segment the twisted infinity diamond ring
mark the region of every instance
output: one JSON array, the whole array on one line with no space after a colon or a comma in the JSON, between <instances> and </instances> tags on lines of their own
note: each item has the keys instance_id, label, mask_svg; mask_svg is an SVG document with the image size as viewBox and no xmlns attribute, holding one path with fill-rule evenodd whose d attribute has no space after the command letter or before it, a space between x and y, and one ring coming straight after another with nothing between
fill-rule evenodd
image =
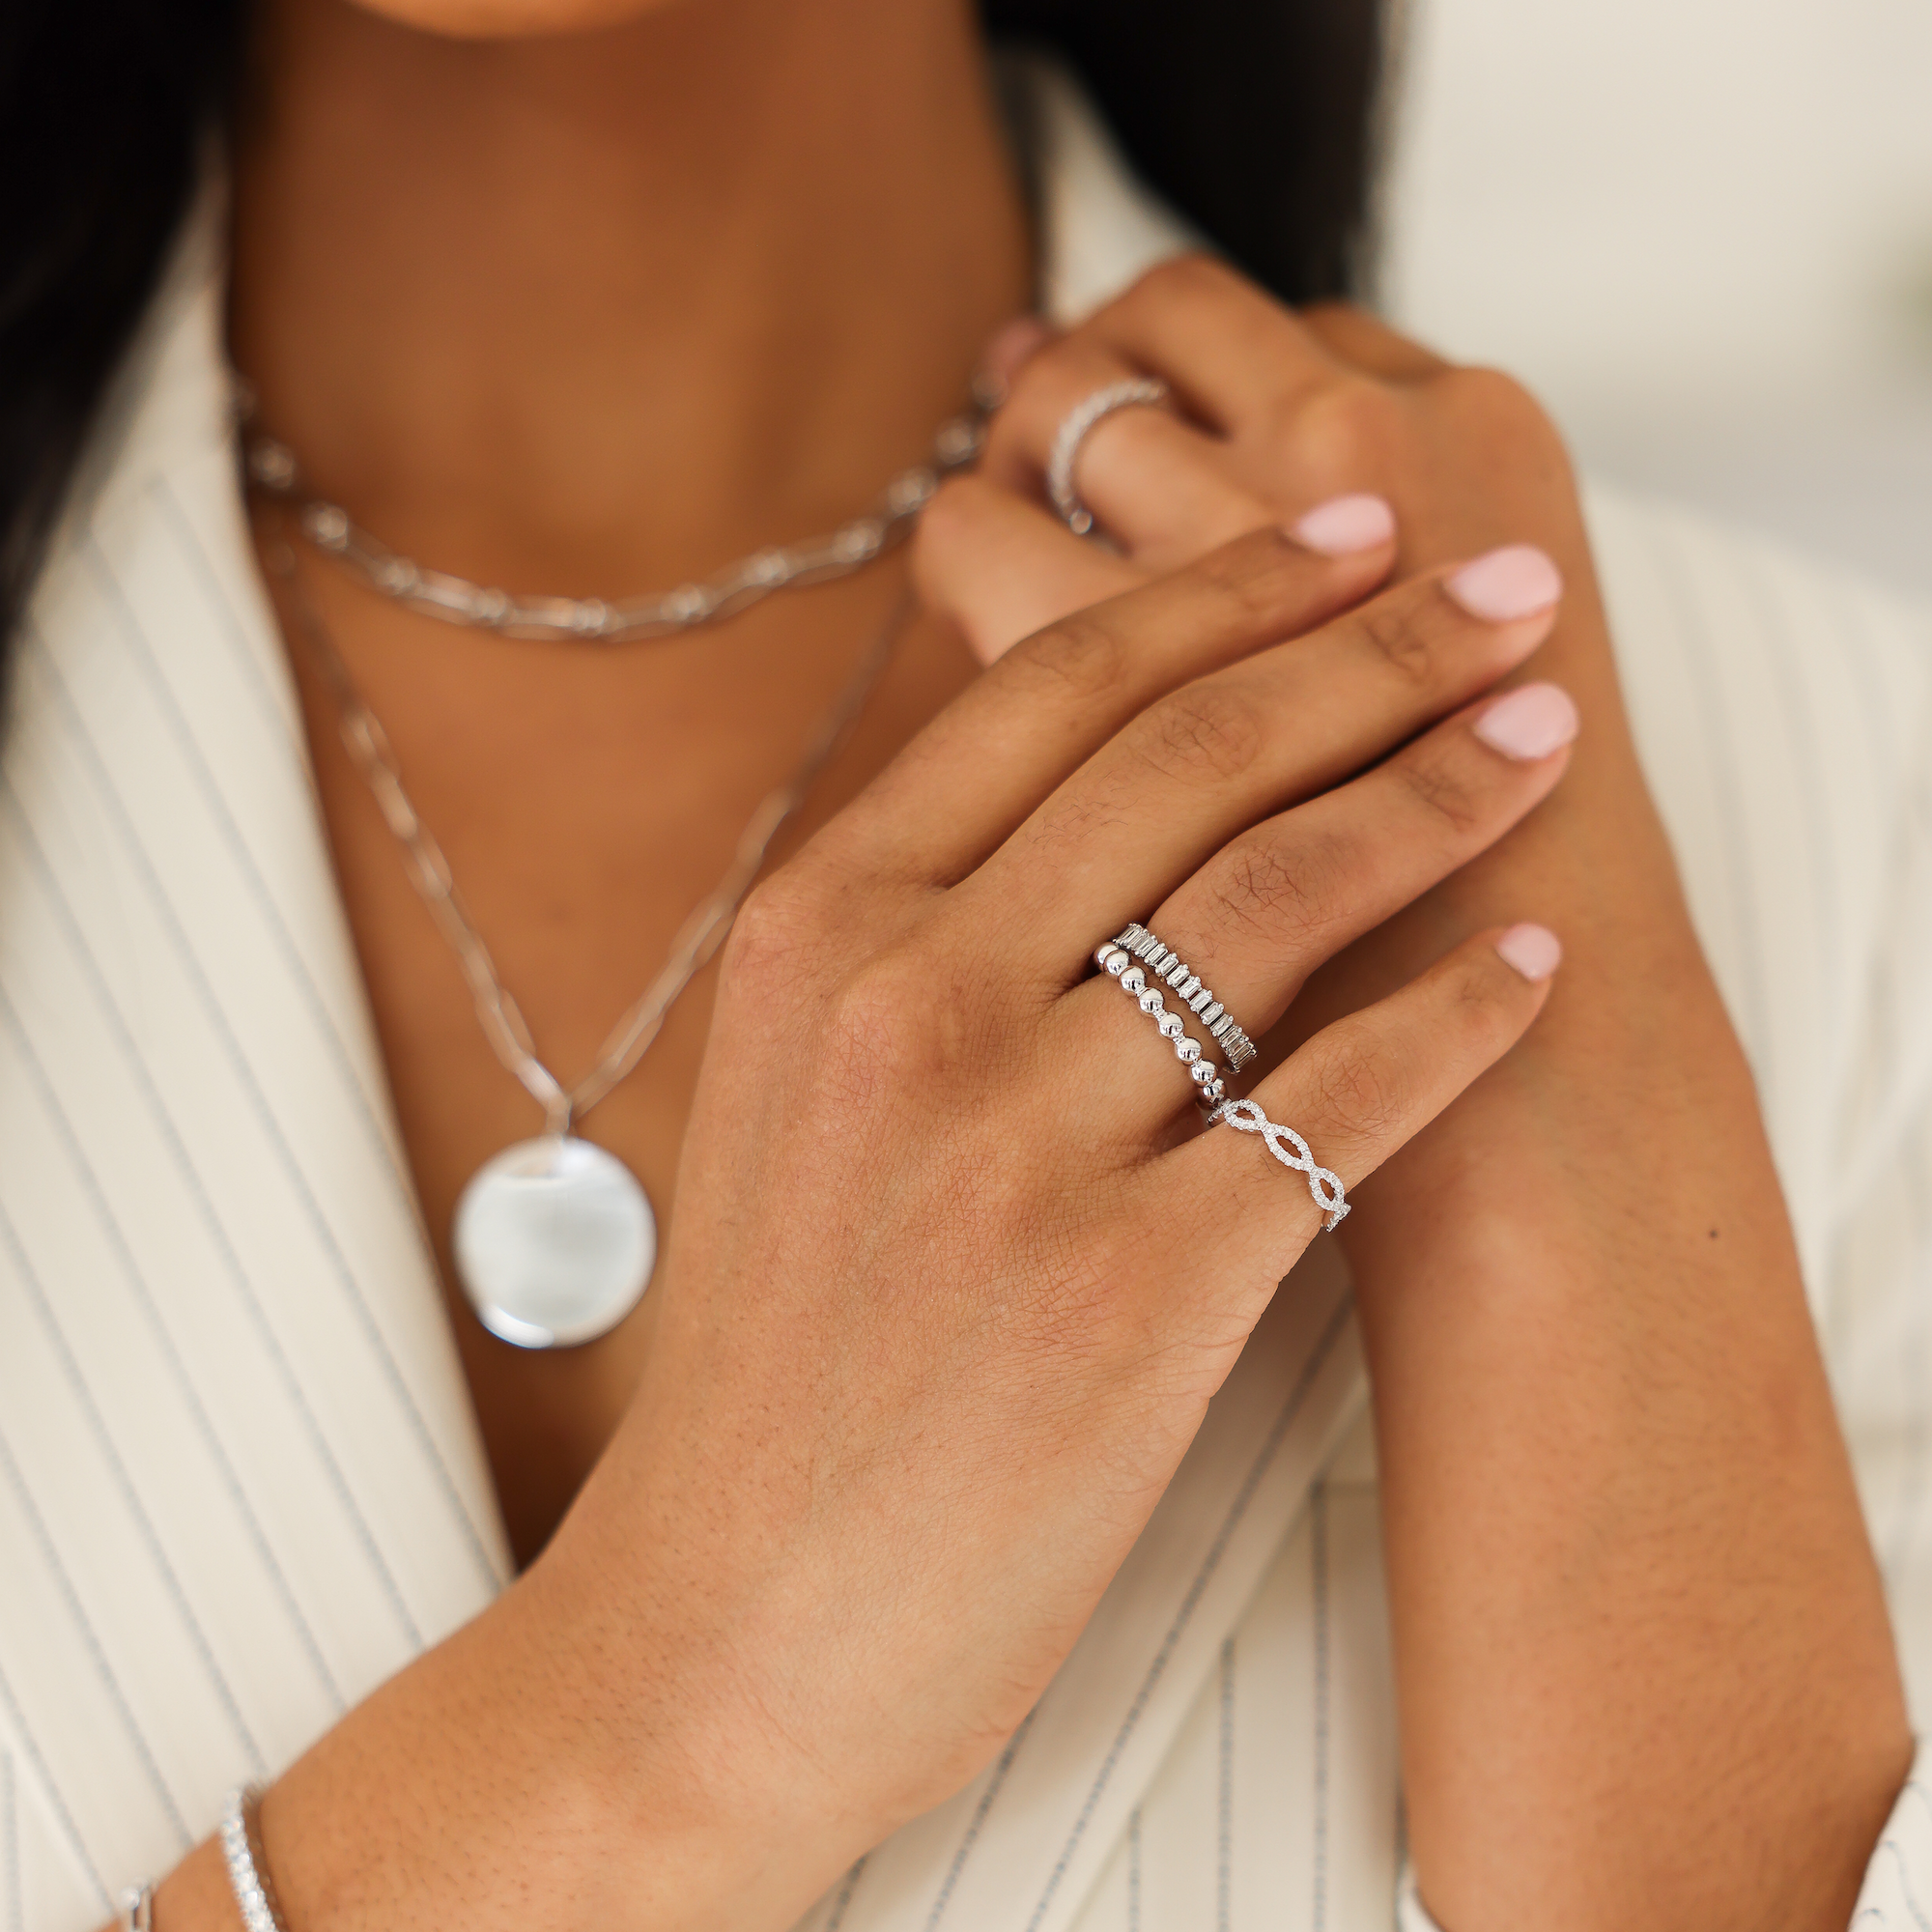
<instances>
[{"instance_id":1,"label":"twisted infinity diamond ring","mask_svg":"<svg viewBox=\"0 0 1932 1932\"><path fill-rule=\"evenodd\" d=\"M1261 1135L1269 1151L1283 1164L1305 1175L1311 1196L1324 1215L1324 1228L1331 1233L1350 1210L1340 1177L1316 1163L1306 1141L1292 1128L1270 1122L1258 1104L1246 1098L1231 1098L1216 1105L1208 1115L1209 1123L1224 1123L1239 1131Z\"/></svg>"}]
</instances>

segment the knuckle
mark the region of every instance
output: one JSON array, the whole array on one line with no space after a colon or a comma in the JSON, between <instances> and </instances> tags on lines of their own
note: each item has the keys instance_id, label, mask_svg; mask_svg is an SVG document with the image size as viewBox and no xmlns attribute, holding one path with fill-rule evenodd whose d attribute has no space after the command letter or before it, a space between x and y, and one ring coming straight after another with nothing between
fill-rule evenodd
<instances>
[{"instance_id":1,"label":"knuckle","mask_svg":"<svg viewBox=\"0 0 1932 1932\"><path fill-rule=\"evenodd\" d=\"M1341 865L1331 840L1299 841L1292 854L1279 841L1259 836L1241 839L1227 852L1210 884L1210 909L1216 924L1250 933L1269 950L1295 954L1317 947L1336 917L1334 888Z\"/></svg>"},{"instance_id":2,"label":"knuckle","mask_svg":"<svg viewBox=\"0 0 1932 1932\"><path fill-rule=\"evenodd\" d=\"M1008 676L1030 678L1076 700L1092 700L1118 687L1127 672L1127 645L1102 613L1090 610L1072 613L1030 637L1009 654L1002 667Z\"/></svg>"},{"instance_id":3,"label":"knuckle","mask_svg":"<svg viewBox=\"0 0 1932 1932\"><path fill-rule=\"evenodd\" d=\"M755 886L739 908L723 951L721 983L734 990L759 990L785 979L810 954L818 942L819 923L816 896L805 884L805 868L794 864Z\"/></svg>"},{"instance_id":4,"label":"knuckle","mask_svg":"<svg viewBox=\"0 0 1932 1932\"><path fill-rule=\"evenodd\" d=\"M1200 559L1193 569L1219 608L1218 621L1234 626L1241 635L1279 635L1278 628L1300 589L1302 561L1294 547L1272 531L1257 532L1237 539Z\"/></svg>"},{"instance_id":5,"label":"knuckle","mask_svg":"<svg viewBox=\"0 0 1932 1932\"><path fill-rule=\"evenodd\" d=\"M992 438L1013 446L1033 443L1058 424L1067 410L1082 396L1111 379L1112 363L1086 336L1076 333L1047 345L1032 355L1011 380L1008 395L992 421Z\"/></svg>"},{"instance_id":6,"label":"knuckle","mask_svg":"<svg viewBox=\"0 0 1932 1932\"><path fill-rule=\"evenodd\" d=\"M1517 1015L1525 982L1490 948L1482 948L1465 965L1453 987L1456 1013L1471 1046L1486 1047L1499 1037L1511 1037L1517 1029Z\"/></svg>"},{"instance_id":7,"label":"knuckle","mask_svg":"<svg viewBox=\"0 0 1932 1932\"><path fill-rule=\"evenodd\" d=\"M938 1092L968 1069L983 1070L997 1043L991 1037L982 1000L951 960L915 945L900 945L874 955L844 976L829 995L815 1031L815 1053L822 1083L835 1091L860 1089L874 1101L887 1093Z\"/></svg>"},{"instance_id":8,"label":"knuckle","mask_svg":"<svg viewBox=\"0 0 1932 1932\"><path fill-rule=\"evenodd\" d=\"M1466 780L1440 757L1413 753L1397 760L1391 770L1405 787L1409 803L1460 842L1475 835L1486 821L1479 798Z\"/></svg>"},{"instance_id":9,"label":"knuckle","mask_svg":"<svg viewBox=\"0 0 1932 1932\"><path fill-rule=\"evenodd\" d=\"M1163 303L1226 293L1237 280L1230 270L1203 252L1191 251L1167 257L1147 270L1120 299L1122 304L1133 301Z\"/></svg>"},{"instance_id":10,"label":"knuckle","mask_svg":"<svg viewBox=\"0 0 1932 1932\"><path fill-rule=\"evenodd\" d=\"M1250 694L1228 682L1214 681L1190 686L1168 696L1143 714L1133 730L1138 752L1162 777L1191 783L1219 783L1238 775L1256 760L1265 739L1257 706Z\"/></svg>"},{"instance_id":11,"label":"knuckle","mask_svg":"<svg viewBox=\"0 0 1932 1932\"><path fill-rule=\"evenodd\" d=\"M1342 481L1384 473L1405 445L1408 431L1406 407L1402 397L1390 386L1367 375L1346 373L1313 390L1290 396L1281 403L1274 435L1298 470Z\"/></svg>"},{"instance_id":12,"label":"knuckle","mask_svg":"<svg viewBox=\"0 0 1932 1932\"><path fill-rule=\"evenodd\" d=\"M1434 694L1457 683L1466 668L1472 635L1482 632L1483 626L1457 606L1432 580L1402 585L1366 604L1346 620L1361 643L1405 684Z\"/></svg>"},{"instance_id":13,"label":"knuckle","mask_svg":"<svg viewBox=\"0 0 1932 1932\"><path fill-rule=\"evenodd\" d=\"M914 555L922 562L934 557L949 558L963 548L970 548L980 536L988 524L995 486L978 475L953 476L942 482L920 514L914 536Z\"/></svg>"},{"instance_id":14,"label":"knuckle","mask_svg":"<svg viewBox=\"0 0 1932 1932\"><path fill-rule=\"evenodd\" d=\"M994 530L996 486L976 475L946 480L920 514L911 546L911 571L920 596L933 609L957 618L971 602L971 587L980 574L980 564Z\"/></svg>"},{"instance_id":15,"label":"knuckle","mask_svg":"<svg viewBox=\"0 0 1932 1932\"><path fill-rule=\"evenodd\" d=\"M1344 1131L1369 1143L1380 1143L1397 1133L1406 1116L1409 1085L1398 1057L1373 1029L1359 1026L1323 1063L1320 1076L1320 1089L1324 1107Z\"/></svg>"},{"instance_id":16,"label":"knuckle","mask_svg":"<svg viewBox=\"0 0 1932 1932\"><path fill-rule=\"evenodd\" d=\"M1519 380L1499 370L1482 365L1453 365L1434 376L1429 386L1437 397L1464 415L1489 417L1501 421L1542 419L1545 413L1527 387Z\"/></svg>"},{"instance_id":17,"label":"knuckle","mask_svg":"<svg viewBox=\"0 0 1932 1932\"><path fill-rule=\"evenodd\" d=\"M1064 343L1047 345L1036 354L1011 377L1006 398L994 419L994 432L997 436L1003 424L1009 427L1051 412L1067 385L1065 365L1066 355Z\"/></svg>"},{"instance_id":18,"label":"knuckle","mask_svg":"<svg viewBox=\"0 0 1932 1932\"><path fill-rule=\"evenodd\" d=\"M1499 370L1482 366L1452 366L1432 378L1426 387L1435 407L1451 421L1460 435L1480 436L1488 446L1518 460L1527 457L1567 469L1568 460L1556 424L1532 391L1519 380Z\"/></svg>"},{"instance_id":19,"label":"knuckle","mask_svg":"<svg viewBox=\"0 0 1932 1932\"><path fill-rule=\"evenodd\" d=\"M1426 687L1435 681L1439 654L1431 627L1423 620L1415 599L1405 596L1374 603L1362 610L1358 621L1361 637L1381 661L1406 683Z\"/></svg>"}]
</instances>

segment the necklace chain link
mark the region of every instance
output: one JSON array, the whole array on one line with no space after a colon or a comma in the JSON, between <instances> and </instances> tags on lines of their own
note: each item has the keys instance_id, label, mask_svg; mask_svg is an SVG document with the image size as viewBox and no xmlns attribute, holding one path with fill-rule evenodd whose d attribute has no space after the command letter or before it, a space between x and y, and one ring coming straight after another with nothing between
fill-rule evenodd
<instances>
[{"instance_id":1,"label":"necklace chain link","mask_svg":"<svg viewBox=\"0 0 1932 1932\"><path fill-rule=\"evenodd\" d=\"M684 920L658 975L609 1034L590 1071L567 1088L539 1058L527 1023L467 910L441 847L412 804L387 735L358 688L301 576L294 546L283 531L264 546L270 570L286 585L295 624L335 700L342 742L406 857L412 881L456 957L472 996L479 1023L498 1060L545 1110L547 1134L562 1135L632 1072L655 1039L671 1007L722 945L780 830L799 809L816 779L841 748L884 669L909 610L909 593L899 593L886 621L814 731L800 765L759 802L742 831L729 865L711 892Z\"/></svg>"},{"instance_id":2,"label":"necklace chain link","mask_svg":"<svg viewBox=\"0 0 1932 1932\"><path fill-rule=\"evenodd\" d=\"M425 615L514 639L614 644L673 637L733 616L779 590L808 587L853 574L904 540L944 477L974 463L983 445L987 413L1000 398L990 387L976 384L973 408L946 421L935 438L931 461L896 475L867 511L825 535L759 549L709 577L663 593L617 602L563 596L519 597L422 564L392 549L355 523L341 505L306 493L297 457L287 444L261 433L244 439L247 480L256 491L292 506L301 535L378 593Z\"/></svg>"}]
</instances>

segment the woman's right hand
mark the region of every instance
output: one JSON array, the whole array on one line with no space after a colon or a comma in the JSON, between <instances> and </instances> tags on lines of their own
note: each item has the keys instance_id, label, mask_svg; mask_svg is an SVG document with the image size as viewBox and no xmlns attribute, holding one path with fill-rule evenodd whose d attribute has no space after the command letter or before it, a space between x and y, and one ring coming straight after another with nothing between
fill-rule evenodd
<instances>
[{"instance_id":1,"label":"woman's right hand","mask_svg":"<svg viewBox=\"0 0 1932 1932\"><path fill-rule=\"evenodd\" d=\"M1216 960L1214 994L1259 1037L1319 965L1501 836L1554 786L1567 759L1561 695L1481 696L1543 641L1555 612L1554 567L1515 552L1464 604L1452 568L1360 600L1389 569L1389 543L1337 558L1261 529L1179 573L1063 621L1009 653L748 905L727 950L710 1049L686 1144L653 1351L628 1420L547 1554L501 1603L355 1712L269 1794L266 1849L296 1932L418 1922L787 1926L857 1854L972 1777L1032 1708L1141 1529L1263 1309L1323 1218L1309 1190L1247 1134L1197 1130L1190 1071L1091 955L1130 919ZM1485 931L1388 998L1313 1037L1252 1094L1351 1186L1502 1055L1536 1016L1553 959L1546 936ZM1543 755L1488 711L1529 705L1549 722ZM1497 582L1518 586L1515 614L1498 617Z\"/></svg>"}]
</instances>

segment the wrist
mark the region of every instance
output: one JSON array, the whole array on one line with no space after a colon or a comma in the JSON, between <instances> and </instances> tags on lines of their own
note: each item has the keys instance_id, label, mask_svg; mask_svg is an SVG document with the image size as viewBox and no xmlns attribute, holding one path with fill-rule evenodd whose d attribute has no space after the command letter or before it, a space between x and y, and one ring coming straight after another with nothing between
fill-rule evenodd
<instances>
[{"instance_id":1,"label":"wrist","mask_svg":"<svg viewBox=\"0 0 1932 1932\"><path fill-rule=\"evenodd\" d=\"M641 1618L620 1628L586 1592L587 1578L569 1555L541 1563L482 1615L378 1689L268 1789L259 1815L260 1857L291 1932L377 1932L459 1918L474 1932L567 1932L625 1923L660 1932L784 1932L849 1860L821 1820L800 1814L803 1780L780 1778L777 1754L746 1747L755 1729L719 1690L681 1674L675 1642ZM200 1845L156 1889L155 1922L166 1932L235 1932L240 1920L217 1841Z\"/></svg>"},{"instance_id":2,"label":"wrist","mask_svg":"<svg viewBox=\"0 0 1932 1932\"><path fill-rule=\"evenodd\" d=\"M630 1567L625 1548L611 1538L560 1539L522 1582L529 1630L512 1636L526 1653L548 1641L573 1660L547 1687L550 1739L546 1751L570 1866L587 1859L602 1861L606 1878L589 1923L638 1923L657 1932L682 1927L784 1932L882 1832L842 1816L828 1776L812 1768L773 1717L773 1702L749 1676L735 1620L709 1601ZM607 1574L613 1561L628 1570L621 1583Z\"/></svg>"}]
</instances>

